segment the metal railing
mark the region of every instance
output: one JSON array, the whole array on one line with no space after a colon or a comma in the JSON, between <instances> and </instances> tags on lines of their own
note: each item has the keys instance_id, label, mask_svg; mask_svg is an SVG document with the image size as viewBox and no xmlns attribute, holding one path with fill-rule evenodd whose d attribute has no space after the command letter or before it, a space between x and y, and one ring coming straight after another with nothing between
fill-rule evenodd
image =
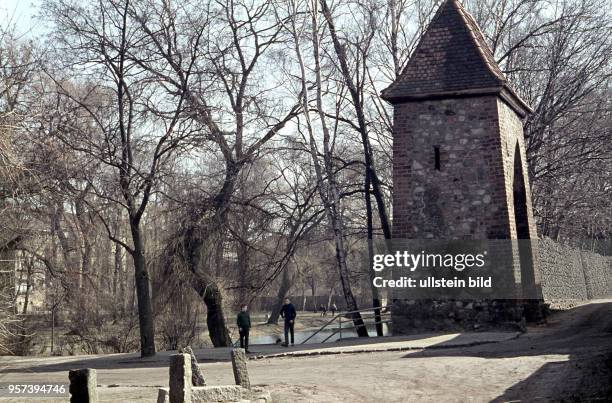
<instances>
[{"instance_id":1,"label":"metal railing","mask_svg":"<svg viewBox=\"0 0 612 403\"><path fill-rule=\"evenodd\" d=\"M299 344L306 344L311 339L334 323L338 322L338 327L332 328L332 332L320 343L324 343L337 334L339 334L339 339L342 340L342 330L355 330L362 327L366 327L369 325L375 325L387 323L390 323L390 320L383 320L383 315L388 312L390 306L382 306L384 307L370 308L366 308L357 310L338 313L311 335ZM360 313L363 324L355 325L352 315L356 313ZM368 316L371 315L375 320L371 322L366 323L364 316ZM380 320L376 319L376 310L380 310ZM343 317L344 319L344 323L352 323L352 326L343 327Z\"/></svg>"}]
</instances>

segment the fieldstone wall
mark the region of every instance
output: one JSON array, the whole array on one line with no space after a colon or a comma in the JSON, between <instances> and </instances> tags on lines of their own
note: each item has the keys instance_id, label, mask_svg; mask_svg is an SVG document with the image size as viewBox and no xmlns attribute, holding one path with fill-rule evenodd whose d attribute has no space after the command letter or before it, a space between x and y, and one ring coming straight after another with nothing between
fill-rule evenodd
<instances>
[{"instance_id":1,"label":"fieldstone wall","mask_svg":"<svg viewBox=\"0 0 612 403\"><path fill-rule=\"evenodd\" d=\"M538 241L536 251L539 268L543 298L546 304L555 309L568 309L586 300L602 298L612 298L612 256L607 256L562 244L546 238ZM392 306L393 334L407 334L428 331L451 330L483 330L488 328L520 330L524 328L525 322L522 318L526 315L525 306L517 301L505 300L478 301L395 300Z\"/></svg>"},{"instance_id":2,"label":"fieldstone wall","mask_svg":"<svg viewBox=\"0 0 612 403\"><path fill-rule=\"evenodd\" d=\"M448 331L485 330L489 329L521 331L525 330L525 321L523 317L524 306L516 301L510 300L479 300L469 301L451 300L447 301L433 300L395 300L391 306L392 320L392 331L394 335L405 334L416 334L429 331Z\"/></svg>"},{"instance_id":3,"label":"fieldstone wall","mask_svg":"<svg viewBox=\"0 0 612 403\"><path fill-rule=\"evenodd\" d=\"M471 97L440 99L394 104L393 155L393 238L400 239L538 239L532 212L521 117L507 104L496 95L482 95ZM541 280L538 271L521 273L521 268L538 267L535 254L521 255L517 248L507 270L518 284L533 288L538 286ZM537 264L522 264L520 259L530 260ZM514 200L516 195L522 196L521 200Z\"/></svg>"},{"instance_id":4,"label":"fieldstone wall","mask_svg":"<svg viewBox=\"0 0 612 403\"><path fill-rule=\"evenodd\" d=\"M495 96L402 103L394 105L393 182L393 238L422 239L454 239L468 238L478 239L510 237L504 173L498 122L497 100ZM436 146L439 157L439 167L435 166Z\"/></svg>"},{"instance_id":5,"label":"fieldstone wall","mask_svg":"<svg viewBox=\"0 0 612 403\"><path fill-rule=\"evenodd\" d=\"M539 243L539 262L542 279L541 283L544 300L554 308L566 308L588 299L612 297L612 256L605 256L558 243L548 239L542 239Z\"/></svg>"},{"instance_id":6,"label":"fieldstone wall","mask_svg":"<svg viewBox=\"0 0 612 403\"><path fill-rule=\"evenodd\" d=\"M394 105L393 182L393 238L422 239L505 239L516 238L516 226L513 205L513 185L515 154L518 147L527 196L527 214L530 239L536 239L535 223L532 215L521 118L496 96L482 96L469 98L455 98L430 101L401 103ZM439 166L436 166L436 151L439 156Z\"/></svg>"}]
</instances>

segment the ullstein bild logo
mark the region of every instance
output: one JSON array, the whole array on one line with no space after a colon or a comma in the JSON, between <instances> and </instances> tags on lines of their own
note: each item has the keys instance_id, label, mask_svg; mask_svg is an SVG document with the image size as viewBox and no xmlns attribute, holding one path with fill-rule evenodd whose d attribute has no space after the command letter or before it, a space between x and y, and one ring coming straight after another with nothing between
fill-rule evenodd
<instances>
[{"instance_id":1,"label":"ullstein bild logo","mask_svg":"<svg viewBox=\"0 0 612 403\"><path fill-rule=\"evenodd\" d=\"M442 278L428 277L424 279L418 279L407 277L400 277L399 279L391 280L386 280L381 277L375 277L373 280L373 284L379 288L384 288L388 287L393 288L448 288L491 288L492 282L492 278L490 277L469 277L466 279L460 279L456 277L450 278Z\"/></svg>"}]
</instances>

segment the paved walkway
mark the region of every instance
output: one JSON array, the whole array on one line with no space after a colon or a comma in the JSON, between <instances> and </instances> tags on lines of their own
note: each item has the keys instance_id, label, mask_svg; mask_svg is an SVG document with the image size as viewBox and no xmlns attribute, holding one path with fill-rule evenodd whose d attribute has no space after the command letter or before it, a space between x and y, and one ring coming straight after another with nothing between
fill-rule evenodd
<instances>
[{"instance_id":1,"label":"paved walkway","mask_svg":"<svg viewBox=\"0 0 612 403\"><path fill-rule=\"evenodd\" d=\"M271 358L289 356L295 357L302 356L333 354L365 353L370 352L415 350L471 346L489 343L493 343L510 340L520 336L520 332L484 332L478 333L428 334L423 335L371 338L366 341L362 339L353 339L330 343L306 345L286 348L282 347L279 353L277 346L266 346L262 350L257 346L252 348L251 359Z\"/></svg>"}]
</instances>

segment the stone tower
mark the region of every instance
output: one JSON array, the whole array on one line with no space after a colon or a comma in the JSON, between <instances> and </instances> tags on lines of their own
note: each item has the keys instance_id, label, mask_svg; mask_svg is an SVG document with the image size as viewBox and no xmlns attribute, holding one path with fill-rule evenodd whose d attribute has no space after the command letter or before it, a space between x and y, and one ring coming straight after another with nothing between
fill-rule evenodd
<instances>
[{"instance_id":1,"label":"stone tower","mask_svg":"<svg viewBox=\"0 0 612 403\"><path fill-rule=\"evenodd\" d=\"M393 165L393 234L395 238L445 238L449 239L536 238L535 224L532 214L526 164L522 120L532 109L513 92L495 61L476 23L457 0L447 0L440 7L398 80L382 92L382 97L394 105Z\"/></svg>"},{"instance_id":2,"label":"stone tower","mask_svg":"<svg viewBox=\"0 0 612 403\"><path fill-rule=\"evenodd\" d=\"M439 8L399 78L382 93L382 97L394 106L393 151L393 238L410 239L538 239L532 211L523 132L523 120L532 110L512 89L493 57L492 53L475 21L458 0L446 0ZM531 247L526 253L518 252L513 264L517 283L539 285L539 277L533 267L519 264L526 259L533 260Z\"/></svg>"}]
</instances>

